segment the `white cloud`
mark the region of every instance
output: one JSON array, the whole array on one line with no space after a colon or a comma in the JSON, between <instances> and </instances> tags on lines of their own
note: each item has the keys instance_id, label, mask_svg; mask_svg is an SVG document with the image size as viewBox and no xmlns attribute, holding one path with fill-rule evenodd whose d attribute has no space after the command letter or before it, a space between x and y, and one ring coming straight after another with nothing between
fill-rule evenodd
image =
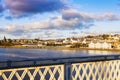
<instances>
[{"instance_id":1,"label":"white cloud","mask_svg":"<svg viewBox=\"0 0 120 80\"><path fill-rule=\"evenodd\" d=\"M70 10L63 10L61 13L61 15L54 18L50 18L46 20L40 21L24 24L11 24L7 26L4 26L4 28L1 28L0 31L4 33L13 35L14 36L21 36L25 35L29 37L32 36L30 35L35 33L38 34L41 32L44 32L46 30L50 30L48 31L55 30L61 31L65 32L62 30L73 30L77 29L80 30L85 29L89 29L89 27L94 26L94 22L97 21L110 21L119 20L119 16L116 15L112 13L108 13L97 15L88 13L80 12L76 10L72 9L68 9ZM50 37L48 38L53 37L60 37L62 36L55 32L52 33L51 31L50 33L46 32L47 33L43 34L43 37Z\"/></svg>"},{"instance_id":2,"label":"white cloud","mask_svg":"<svg viewBox=\"0 0 120 80\"><path fill-rule=\"evenodd\" d=\"M100 20L101 21L108 20L109 21L120 20L120 16L117 15L113 13L107 13L99 14L95 14L83 12L78 11L74 9L70 9L66 10L62 10L61 14L62 13L63 20L64 19L68 20L76 18L80 20L81 21L86 22L99 21Z\"/></svg>"}]
</instances>

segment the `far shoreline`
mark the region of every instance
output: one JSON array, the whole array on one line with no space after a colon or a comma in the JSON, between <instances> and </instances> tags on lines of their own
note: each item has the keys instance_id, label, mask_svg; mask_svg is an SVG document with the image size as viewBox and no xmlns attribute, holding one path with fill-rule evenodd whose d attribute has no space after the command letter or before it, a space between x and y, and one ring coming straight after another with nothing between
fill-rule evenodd
<instances>
[{"instance_id":1,"label":"far shoreline","mask_svg":"<svg viewBox=\"0 0 120 80\"><path fill-rule=\"evenodd\" d=\"M93 50L97 51L95 50L102 51L115 51L120 52L120 49L102 49L88 48L76 48L62 47L55 47L51 46L47 47L31 47L17 46L0 46L0 48L9 48L13 49L11 48L22 49L42 49L55 50Z\"/></svg>"}]
</instances>

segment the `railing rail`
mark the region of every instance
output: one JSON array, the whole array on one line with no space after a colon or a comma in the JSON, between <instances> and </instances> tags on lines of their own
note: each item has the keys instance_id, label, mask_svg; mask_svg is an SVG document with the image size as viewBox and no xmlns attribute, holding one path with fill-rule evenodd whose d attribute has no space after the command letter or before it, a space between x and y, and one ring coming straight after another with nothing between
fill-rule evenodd
<instances>
[{"instance_id":1,"label":"railing rail","mask_svg":"<svg viewBox=\"0 0 120 80\"><path fill-rule=\"evenodd\" d=\"M28 77L27 80L120 80L120 55L104 55L102 56L91 56L81 57L63 58L45 59L36 59L32 60L14 61L8 61L0 62L0 80L26 80L26 77Z\"/></svg>"}]
</instances>

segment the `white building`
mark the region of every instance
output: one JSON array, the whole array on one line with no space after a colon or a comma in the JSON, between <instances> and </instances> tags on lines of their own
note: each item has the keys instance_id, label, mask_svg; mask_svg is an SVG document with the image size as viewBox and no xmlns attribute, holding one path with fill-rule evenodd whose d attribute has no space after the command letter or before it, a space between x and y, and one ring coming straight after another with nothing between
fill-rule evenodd
<instances>
[{"instance_id":1,"label":"white building","mask_svg":"<svg viewBox=\"0 0 120 80\"><path fill-rule=\"evenodd\" d=\"M41 43L37 44L37 46L42 47L43 45L44 44Z\"/></svg>"},{"instance_id":2,"label":"white building","mask_svg":"<svg viewBox=\"0 0 120 80\"><path fill-rule=\"evenodd\" d=\"M102 49L110 49L111 47L111 43L104 42L100 42L94 43L92 42L89 44L89 48Z\"/></svg>"},{"instance_id":3,"label":"white building","mask_svg":"<svg viewBox=\"0 0 120 80\"><path fill-rule=\"evenodd\" d=\"M119 43L117 47L118 47L119 50L120 48L120 44Z\"/></svg>"},{"instance_id":4,"label":"white building","mask_svg":"<svg viewBox=\"0 0 120 80\"><path fill-rule=\"evenodd\" d=\"M86 40L85 38L82 42L82 44L86 44Z\"/></svg>"},{"instance_id":5,"label":"white building","mask_svg":"<svg viewBox=\"0 0 120 80\"><path fill-rule=\"evenodd\" d=\"M80 41L76 39L77 40L73 39L71 39L71 43L73 44L74 43L78 43Z\"/></svg>"},{"instance_id":6,"label":"white building","mask_svg":"<svg viewBox=\"0 0 120 80\"><path fill-rule=\"evenodd\" d=\"M89 44L89 48L95 48L95 43L92 42Z\"/></svg>"},{"instance_id":7,"label":"white building","mask_svg":"<svg viewBox=\"0 0 120 80\"><path fill-rule=\"evenodd\" d=\"M66 39L62 41L64 42L62 43L67 43L65 44L70 43L70 40Z\"/></svg>"},{"instance_id":8,"label":"white building","mask_svg":"<svg viewBox=\"0 0 120 80\"><path fill-rule=\"evenodd\" d=\"M116 36L112 38L115 40L119 40L119 37Z\"/></svg>"},{"instance_id":9,"label":"white building","mask_svg":"<svg viewBox=\"0 0 120 80\"><path fill-rule=\"evenodd\" d=\"M72 39L67 39L63 40L63 43L73 43L71 44L75 43L78 43L80 41L76 39L77 40L70 38Z\"/></svg>"},{"instance_id":10,"label":"white building","mask_svg":"<svg viewBox=\"0 0 120 80\"><path fill-rule=\"evenodd\" d=\"M24 44L21 46L26 47L37 47L37 45L35 44Z\"/></svg>"},{"instance_id":11,"label":"white building","mask_svg":"<svg viewBox=\"0 0 120 80\"><path fill-rule=\"evenodd\" d=\"M102 46L103 44L99 42L98 42L94 44L95 47L93 48L98 48L98 49L102 48Z\"/></svg>"},{"instance_id":12,"label":"white building","mask_svg":"<svg viewBox=\"0 0 120 80\"><path fill-rule=\"evenodd\" d=\"M102 45L102 48L105 49L110 49L112 45L110 44L112 43L107 43L105 41Z\"/></svg>"},{"instance_id":13,"label":"white building","mask_svg":"<svg viewBox=\"0 0 120 80\"><path fill-rule=\"evenodd\" d=\"M63 43L61 42L55 42L55 44L61 45Z\"/></svg>"}]
</instances>

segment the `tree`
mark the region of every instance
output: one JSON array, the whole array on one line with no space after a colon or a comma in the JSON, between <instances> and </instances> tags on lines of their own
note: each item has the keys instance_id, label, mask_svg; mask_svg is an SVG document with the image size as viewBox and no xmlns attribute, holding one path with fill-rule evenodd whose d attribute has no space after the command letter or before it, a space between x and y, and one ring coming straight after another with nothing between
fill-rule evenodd
<instances>
[{"instance_id":1,"label":"tree","mask_svg":"<svg viewBox=\"0 0 120 80\"><path fill-rule=\"evenodd\" d=\"M13 46L12 40L10 39L6 39L5 35L4 38L3 43L0 43L2 46Z\"/></svg>"},{"instance_id":2,"label":"tree","mask_svg":"<svg viewBox=\"0 0 120 80\"><path fill-rule=\"evenodd\" d=\"M102 36L103 39L107 39L109 36L110 35L104 34Z\"/></svg>"},{"instance_id":3,"label":"tree","mask_svg":"<svg viewBox=\"0 0 120 80\"><path fill-rule=\"evenodd\" d=\"M8 42L12 44L12 40L10 39L8 39Z\"/></svg>"},{"instance_id":4,"label":"tree","mask_svg":"<svg viewBox=\"0 0 120 80\"><path fill-rule=\"evenodd\" d=\"M4 37L4 42L7 42L7 40L5 36Z\"/></svg>"}]
</instances>

